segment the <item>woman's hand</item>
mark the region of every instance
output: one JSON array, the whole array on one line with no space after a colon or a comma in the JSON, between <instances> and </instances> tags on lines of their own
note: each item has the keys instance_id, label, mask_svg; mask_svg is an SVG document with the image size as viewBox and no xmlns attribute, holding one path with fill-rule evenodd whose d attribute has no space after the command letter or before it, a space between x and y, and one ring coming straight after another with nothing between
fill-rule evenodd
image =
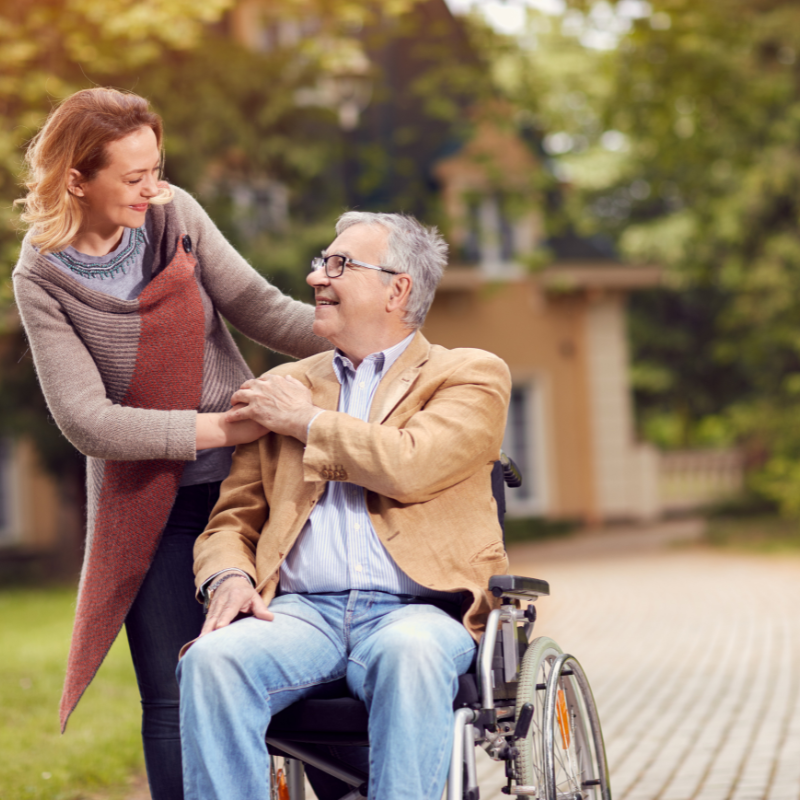
<instances>
[{"instance_id":1,"label":"woman's hand","mask_svg":"<svg viewBox=\"0 0 800 800\"><path fill-rule=\"evenodd\" d=\"M271 431L296 438L306 444L308 426L313 418L323 410L313 405L311 391L300 381L290 376L284 377L269 374L260 378L248 380L232 397L232 403L238 403L225 417L231 422L248 419L256 421L263 425L268 426Z\"/></svg>"},{"instance_id":2,"label":"woman's hand","mask_svg":"<svg viewBox=\"0 0 800 800\"><path fill-rule=\"evenodd\" d=\"M232 421L228 419L226 413L201 413L197 415L196 436L196 449L200 450L218 447L224 447L253 442L269 431L255 420L246 418L240 421ZM241 404L233 408L243 408Z\"/></svg>"}]
</instances>

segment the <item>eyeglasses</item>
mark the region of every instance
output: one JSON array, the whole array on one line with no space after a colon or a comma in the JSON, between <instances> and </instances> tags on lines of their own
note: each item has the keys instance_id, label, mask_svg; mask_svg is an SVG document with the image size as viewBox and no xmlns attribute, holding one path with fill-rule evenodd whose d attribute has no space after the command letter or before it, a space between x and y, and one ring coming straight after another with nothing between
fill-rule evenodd
<instances>
[{"instance_id":1,"label":"eyeglasses","mask_svg":"<svg viewBox=\"0 0 800 800\"><path fill-rule=\"evenodd\" d=\"M388 269L352 259L345 256L333 254L326 257L317 257L312 259L311 266L311 273L324 268L327 278L336 278L342 275L346 266L356 266L384 272L395 275L399 273Z\"/></svg>"}]
</instances>

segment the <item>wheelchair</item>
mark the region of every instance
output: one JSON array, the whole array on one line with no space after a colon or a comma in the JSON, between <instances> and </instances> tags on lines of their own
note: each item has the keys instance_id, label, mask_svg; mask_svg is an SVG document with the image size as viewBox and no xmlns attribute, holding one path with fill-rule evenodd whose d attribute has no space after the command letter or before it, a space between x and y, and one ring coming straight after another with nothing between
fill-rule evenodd
<instances>
[{"instance_id":1,"label":"wheelchair","mask_svg":"<svg viewBox=\"0 0 800 800\"><path fill-rule=\"evenodd\" d=\"M490 613L473 668L461 678L454 704L454 734L446 794L447 800L480 800L475 747L482 747L491 759L505 764L505 784L499 788L503 794L540 800L611 800L607 762L599 717L587 677L578 660L547 637L531 638L536 618L535 600L550 593L546 581L521 576L493 575L488 586L501 605ZM344 680L327 697L302 700L274 716L266 736L273 769L272 796L276 800L304 800L304 767L313 767L342 782L346 789L340 800L366 799L369 775L326 753L326 745L368 745L368 716L365 704L349 695ZM521 477L513 461L503 454L493 470L492 485L502 526L505 509L504 487L521 485ZM284 769L275 774L275 756L284 757Z\"/></svg>"}]
</instances>

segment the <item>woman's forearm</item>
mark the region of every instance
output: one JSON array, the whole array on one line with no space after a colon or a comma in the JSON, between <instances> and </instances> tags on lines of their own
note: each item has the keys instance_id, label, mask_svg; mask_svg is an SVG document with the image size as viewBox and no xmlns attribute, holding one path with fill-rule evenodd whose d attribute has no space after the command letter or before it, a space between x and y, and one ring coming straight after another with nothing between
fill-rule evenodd
<instances>
[{"instance_id":1,"label":"woman's forearm","mask_svg":"<svg viewBox=\"0 0 800 800\"><path fill-rule=\"evenodd\" d=\"M225 413L198 413L196 427L196 449L201 450L219 447L233 446L254 441L264 435L268 431L257 423L250 420L232 423L225 420Z\"/></svg>"}]
</instances>

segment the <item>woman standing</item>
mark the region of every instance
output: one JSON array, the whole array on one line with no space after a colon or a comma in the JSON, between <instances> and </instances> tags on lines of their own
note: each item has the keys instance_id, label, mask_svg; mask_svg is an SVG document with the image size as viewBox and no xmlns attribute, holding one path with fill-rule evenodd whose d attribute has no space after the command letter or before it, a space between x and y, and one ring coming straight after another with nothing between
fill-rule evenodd
<instances>
[{"instance_id":1,"label":"woman standing","mask_svg":"<svg viewBox=\"0 0 800 800\"><path fill-rule=\"evenodd\" d=\"M221 480L227 476L233 445L257 439L265 431L253 423L226 423L223 418L232 393L251 375L221 317L261 344L300 358L330 347L312 334L313 308L288 298L258 275L225 239L200 206L188 194L159 180L162 161L162 122L140 96L99 87L75 93L54 110L27 150L29 177L22 218L29 227L13 277L17 302L48 407L64 435L87 457L88 526L87 543L61 709L62 731L124 622L142 699L144 751L153 800L182 798L177 684L173 675L180 647L200 632L203 609L194 598L192 546L217 498Z\"/></svg>"}]
</instances>

